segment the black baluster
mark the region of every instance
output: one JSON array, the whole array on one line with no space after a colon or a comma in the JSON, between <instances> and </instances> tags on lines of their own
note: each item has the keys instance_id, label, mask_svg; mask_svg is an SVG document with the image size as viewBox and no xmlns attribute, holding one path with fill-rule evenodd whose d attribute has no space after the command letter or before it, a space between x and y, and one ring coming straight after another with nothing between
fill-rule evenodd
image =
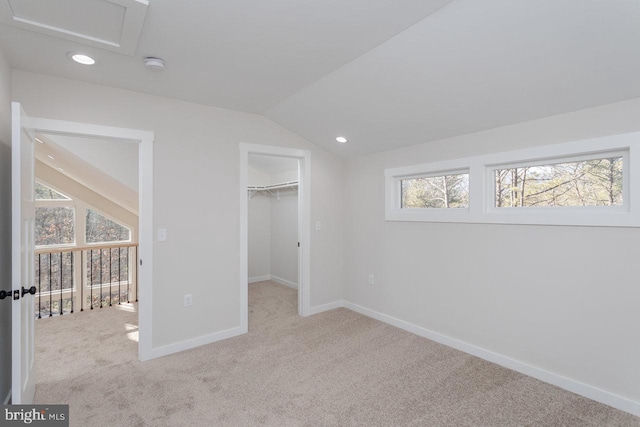
<instances>
[{"instance_id":1,"label":"black baluster","mask_svg":"<svg viewBox=\"0 0 640 427\"><path fill-rule=\"evenodd\" d=\"M92 311L93 309L93 297L92 293L93 289L93 250L91 250L90 253L91 260L90 261L90 305Z\"/></svg>"},{"instance_id":2,"label":"black baluster","mask_svg":"<svg viewBox=\"0 0 640 427\"><path fill-rule=\"evenodd\" d=\"M83 310L84 303L83 292L84 284L86 279L86 275L84 273L83 268L81 271L81 281L80 285L81 299L81 313ZM81 266L85 265L84 255L84 251L81 251Z\"/></svg>"},{"instance_id":3,"label":"black baluster","mask_svg":"<svg viewBox=\"0 0 640 427\"><path fill-rule=\"evenodd\" d=\"M69 253L71 265L70 263L70 276L71 296L71 313L75 312L74 311L74 280L74 253L75 252L71 251Z\"/></svg>"},{"instance_id":4,"label":"black baluster","mask_svg":"<svg viewBox=\"0 0 640 427\"><path fill-rule=\"evenodd\" d=\"M63 252L60 252L59 268L60 272L60 281L59 286L60 296L60 300L59 315L62 316L63 314Z\"/></svg>"},{"instance_id":5,"label":"black baluster","mask_svg":"<svg viewBox=\"0 0 640 427\"><path fill-rule=\"evenodd\" d=\"M52 317L52 267L52 253L49 253L49 292L50 312L50 317Z\"/></svg>"},{"instance_id":6,"label":"black baluster","mask_svg":"<svg viewBox=\"0 0 640 427\"><path fill-rule=\"evenodd\" d=\"M109 248L109 260L110 264L109 271L109 281L110 279L109 286L109 306L112 306L112 258L112 248Z\"/></svg>"},{"instance_id":7,"label":"black baluster","mask_svg":"<svg viewBox=\"0 0 640 427\"><path fill-rule=\"evenodd\" d=\"M41 265L41 254L38 254L38 306L39 304L38 311L38 318L41 319L41 278L42 274Z\"/></svg>"},{"instance_id":8,"label":"black baluster","mask_svg":"<svg viewBox=\"0 0 640 427\"><path fill-rule=\"evenodd\" d=\"M102 308L103 304L103 296L102 292L103 286L103 267L104 269L103 262L103 251L101 248L100 253L100 308Z\"/></svg>"},{"instance_id":9,"label":"black baluster","mask_svg":"<svg viewBox=\"0 0 640 427\"><path fill-rule=\"evenodd\" d=\"M128 247L127 250L126 255L127 275L127 303L130 303L130 270L129 257L131 249L131 247Z\"/></svg>"},{"instance_id":10,"label":"black baluster","mask_svg":"<svg viewBox=\"0 0 640 427\"><path fill-rule=\"evenodd\" d=\"M119 247L118 250L118 305L122 304L121 303L121 247Z\"/></svg>"}]
</instances>

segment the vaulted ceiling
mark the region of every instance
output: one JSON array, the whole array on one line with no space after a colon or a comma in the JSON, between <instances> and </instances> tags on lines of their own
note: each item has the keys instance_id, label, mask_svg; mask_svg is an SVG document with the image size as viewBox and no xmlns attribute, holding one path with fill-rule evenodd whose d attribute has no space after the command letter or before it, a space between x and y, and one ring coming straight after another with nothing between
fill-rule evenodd
<instances>
[{"instance_id":1,"label":"vaulted ceiling","mask_svg":"<svg viewBox=\"0 0 640 427\"><path fill-rule=\"evenodd\" d=\"M262 114L341 157L351 157L420 143L633 98L640 96L640 2L633 0L219 0L181 2L169 0L59 0L25 0L0 0L0 47L15 68L176 98L218 107ZM79 66L65 56L72 51L83 51L99 60L96 66ZM168 64L163 72L150 72L142 66L143 57L160 56ZM340 134L350 141L341 145L334 140Z\"/></svg>"}]
</instances>

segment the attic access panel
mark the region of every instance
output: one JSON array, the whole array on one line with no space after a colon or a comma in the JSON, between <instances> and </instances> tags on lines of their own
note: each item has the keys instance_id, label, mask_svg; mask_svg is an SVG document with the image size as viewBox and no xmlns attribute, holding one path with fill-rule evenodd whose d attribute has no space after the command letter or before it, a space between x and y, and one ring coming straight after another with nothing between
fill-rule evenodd
<instances>
[{"instance_id":1,"label":"attic access panel","mask_svg":"<svg viewBox=\"0 0 640 427\"><path fill-rule=\"evenodd\" d=\"M147 10L148 0L55 0L0 0L0 23L99 48L113 51L131 56L135 53Z\"/></svg>"}]
</instances>

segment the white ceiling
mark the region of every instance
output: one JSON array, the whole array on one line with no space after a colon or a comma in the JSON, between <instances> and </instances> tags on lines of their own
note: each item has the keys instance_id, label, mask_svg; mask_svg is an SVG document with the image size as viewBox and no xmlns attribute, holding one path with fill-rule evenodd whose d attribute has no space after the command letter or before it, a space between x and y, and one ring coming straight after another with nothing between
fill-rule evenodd
<instances>
[{"instance_id":1,"label":"white ceiling","mask_svg":"<svg viewBox=\"0 0 640 427\"><path fill-rule=\"evenodd\" d=\"M636 0L288 0L220 0L180 2L168 0L150 0L138 46L133 57L7 25L0 25L0 46L14 68L56 75L237 110L260 113L341 157L351 157L458 135L628 99L640 96L640 3ZM83 50L97 57L99 64L93 67L75 65L64 56L70 50ZM141 65L144 56L160 56L168 62L164 73L147 72ZM61 9L79 0L56 0ZM334 142L338 134L349 138L347 145ZM48 0L0 0L4 2L44 2ZM111 3L125 0L91 0Z\"/></svg>"},{"instance_id":2,"label":"white ceiling","mask_svg":"<svg viewBox=\"0 0 640 427\"><path fill-rule=\"evenodd\" d=\"M0 23L37 32L129 55L134 55L146 14L148 4L147 0L59 0L55 1L45 0L0 0Z\"/></svg>"},{"instance_id":3,"label":"white ceiling","mask_svg":"<svg viewBox=\"0 0 640 427\"><path fill-rule=\"evenodd\" d=\"M13 67L156 94L231 109L259 113L371 49L435 11L450 0L268 0L202 0L196 1L150 0L136 55L132 57L6 25L0 25L0 42ZM99 65L90 69L71 63L65 56L67 51L82 50L98 58ZM141 64L144 56L159 56L167 62L166 70L161 74L148 72ZM55 0L58 10L70 10L69 15L81 19L75 12L77 0ZM92 0L92 4L110 3L114 0ZM33 0L9 0L13 3ZM38 0L48 4L52 0Z\"/></svg>"}]
</instances>

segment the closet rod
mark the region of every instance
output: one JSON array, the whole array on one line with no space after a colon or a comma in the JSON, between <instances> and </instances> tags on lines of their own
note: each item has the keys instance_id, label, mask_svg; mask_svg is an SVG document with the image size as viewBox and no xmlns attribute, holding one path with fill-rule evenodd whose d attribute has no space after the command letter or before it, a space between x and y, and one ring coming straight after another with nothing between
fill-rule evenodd
<instances>
[{"instance_id":1,"label":"closet rod","mask_svg":"<svg viewBox=\"0 0 640 427\"><path fill-rule=\"evenodd\" d=\"M291 181L289 182L281 183L277 184L262 186L248 186L248 190L259 191L265 190L269 190L283 188L293 187L298 185L298 181Z\"/></svg>"}]
</instances>

